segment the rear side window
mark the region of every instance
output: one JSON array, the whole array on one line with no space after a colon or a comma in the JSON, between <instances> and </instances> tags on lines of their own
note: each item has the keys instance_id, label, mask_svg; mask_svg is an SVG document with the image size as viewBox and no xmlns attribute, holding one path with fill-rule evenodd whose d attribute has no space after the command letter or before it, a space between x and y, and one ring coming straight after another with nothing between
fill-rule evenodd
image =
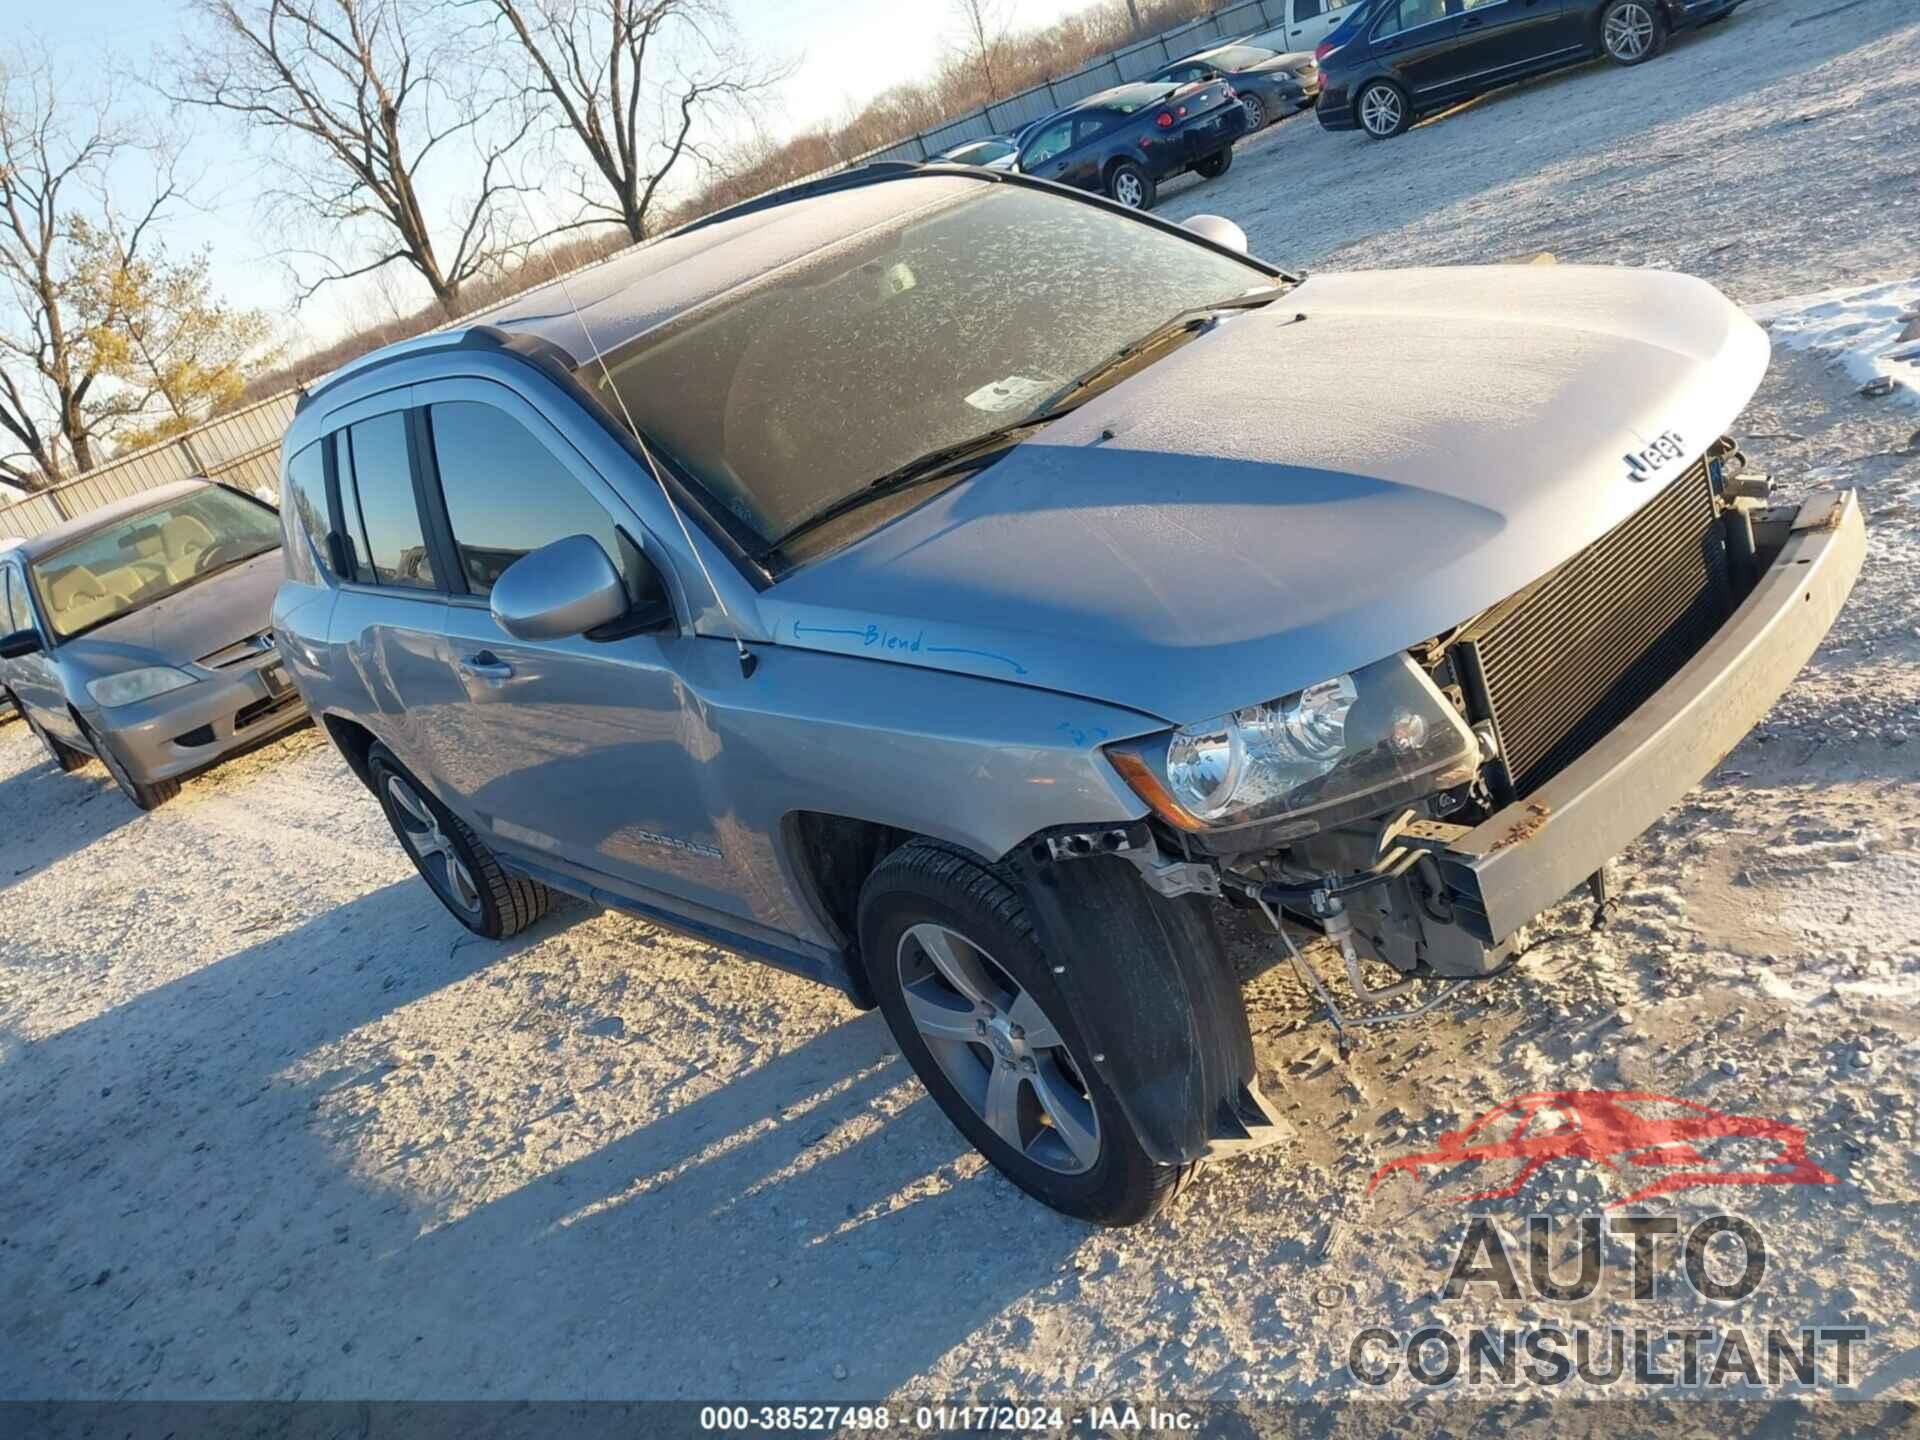
<instances>
[{"instance_id":1,"label":"rear side window","mask_svg":"<svg viewBox=\"0 0 1920 1440\"><path fill-rule=\"evenodd\" d=\"M338 433L336 456L343 508L348 512L349 529L355 532L356 578L366 583L407 588L434 589L437 583L416 500L407 443L407 419L401 411L359 422Z\"/></svg>"},{"instance_id":2,"label":"rear side window","mask_svg":"<svg viewBox=\"0 0 1920 1440\"><path fill-rule=\"evenodd\" d=\"M486 596L501 573L520 557L551 542L581 533L597 540L634 589L623 540L612 517L532 433L507 413L482 403L461 401L430 405L428 412L436 467L464 579L471 593Z\"/></svg>"},{"instance_id":3,"label":"rear side window","mask_svg":"<svg viewBox=\"0 0 1920 1440\"><path fill-rule=\"evenodd\" d=\"M323 461L325 440L307 446L288 461L283 488L282 518L285 542L284 549L289 576L299 583L315 583L319 571L331 572L324 540L332 528Z\"/></svg>"}]
</instances>

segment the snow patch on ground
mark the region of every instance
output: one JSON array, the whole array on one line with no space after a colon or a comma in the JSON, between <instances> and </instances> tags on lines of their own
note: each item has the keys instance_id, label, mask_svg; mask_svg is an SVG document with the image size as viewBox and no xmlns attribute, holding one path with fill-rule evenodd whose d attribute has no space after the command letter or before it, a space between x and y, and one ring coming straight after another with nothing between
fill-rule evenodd
<instances>
[{"instance_id":1,"label":"snow patch on ground","mask_svg":"<svg viewBox=\"0 0 1920 1440\"><path fill-rule=\"evenodd\" d=\"M1852 380L1863 386L1882 376L1895 381L1900 398L1920 403L1920 278L1916 278L1795 296L1749 307L1749 315L1768 328L1776 344L1791 349L1813 351L1840 365Z\"/></svg>"}]
</instances>

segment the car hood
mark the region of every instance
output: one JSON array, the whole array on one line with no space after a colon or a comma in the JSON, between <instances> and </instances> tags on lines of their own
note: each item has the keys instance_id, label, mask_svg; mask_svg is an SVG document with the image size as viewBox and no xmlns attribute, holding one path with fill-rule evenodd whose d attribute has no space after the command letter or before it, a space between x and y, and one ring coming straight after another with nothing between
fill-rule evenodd
<instances>
[{"instance_id":1,"label":"car hood","mask_svg":"<svg viewBox=\"0 0 1920 1440\"><path fill-rule=\"evenodd\" d=\"M1283 53L1271 59L1248 68L1244 73L1251 74L1260 74L1276 72L1290 72L1300 66L1314 61L1314 53L1309 51Z\"/></svg>"},{"instance_id":2,"label":"car hood","mask_svg":"<svg viewBox=\"0 0 1920 1440\"><path fill-rule=\"evenodd\" d=\"M1639 509L1730 427L1758 385L1769 358L1765 333L1708 284L1676 274L1578 267L1519 266L1316 276L1267 307L1232 317L1058 421L988 468L763 594L761 621L778 642L957 671L1109 701L1168 721L1189 722L1300 689L1443 632L1544 575ZM1630 461L1668 436L1676 456Z\"/></svg>"},{"instance_id":3,"label":"car hood","mask_svg":"<svg viewBox=\"0 0 1920 1440\"><path fill-rule=\"evenodd\" d=\"M270 627L272 602L284 572L281 551L277 548L139 608L62 646L61 654L99 676L152 664L185 665Z\"/></svg>"}]
</instances>

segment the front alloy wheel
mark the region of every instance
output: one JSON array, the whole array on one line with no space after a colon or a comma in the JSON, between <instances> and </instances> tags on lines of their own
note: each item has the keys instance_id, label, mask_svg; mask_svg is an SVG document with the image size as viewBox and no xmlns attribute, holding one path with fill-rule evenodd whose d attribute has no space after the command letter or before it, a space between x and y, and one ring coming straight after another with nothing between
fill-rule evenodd
<instances>
[{"instance_id":1,"label":"front alloy wheel","mask_svg":"<svg viewBox=\"0 0 1920 1440\"><path fill-rule=\"evenodd\" d=\"M1034 997L1010 978L986 951L953 929L926 921L909 927L900 938L896 959L902 996L916 1029L954 1087L997 1136L1025 1158L1064 1175L1086 1171L1097 1161L1100 1147L1099 1121L1088 1092L1059 1031Z\"/></svg>"},{"instance_id":2,"label":"front alloy wheel","mask_svg":"<svg viewBox=\"0 0 1920 1440\"><path fill-rule=\"evenodd\" d=\"M1012 874L938 842L916 839L882 859L862 888L858 919L859 951L872 992L903 1054L947 1118L1006 1178L1065 1215L1110 1226L1136 1223L1159 1211L1194 1169L1158 1163L1147 1154L1127 1108L1095 1067L1106 1057L1090 1048L1036 934ZM1142 938L1143 945L1166 943L1158 936Z\"/></svg>"},{"instance_id":3,"label":"front alloy wheel","mask_svg":"<svg viewBox=\"0 0 1920 1440\"><path fill-rule=\"evenodd\" d=\"M1242 103L1248 117L1248 133L1251 134L1260 130L1266 125L1267 117L1263 101L1257 95L1247 94L1242 97Z\"/></svg>"}]
</instances>

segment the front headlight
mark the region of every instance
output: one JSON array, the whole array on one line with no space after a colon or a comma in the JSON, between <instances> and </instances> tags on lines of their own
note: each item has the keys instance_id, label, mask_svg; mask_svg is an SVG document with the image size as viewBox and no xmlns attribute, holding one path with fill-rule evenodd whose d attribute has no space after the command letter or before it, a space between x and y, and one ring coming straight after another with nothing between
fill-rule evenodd
<instances>
[{"instance_id":1,"label":"front headlight","mask_svg":"<svg viewBox=\"0 0 1920 1440\"><path fill-rule=\"evenodd\" d=\"M180 670L169 667L147 667L89 681L87 691L95 702L104 708L112 708L150 699L194 683L196 678Z\"/></svg>"},{"instance_id":2,"label":"front headlight","mask_svg":"<svg viewBox=\"0 0 1920 1440\"><path fill-rule=\"evenodd\" d=\"M1248 707L1173 732L1109 747L1107 753L1132 788L1166 820L1192 832L1283 822L1298 835L1470 780L1478 766L1478 744L1470 729L1408 655L1402 654L1260 705Z\"/></svg>"}]
</instances>

